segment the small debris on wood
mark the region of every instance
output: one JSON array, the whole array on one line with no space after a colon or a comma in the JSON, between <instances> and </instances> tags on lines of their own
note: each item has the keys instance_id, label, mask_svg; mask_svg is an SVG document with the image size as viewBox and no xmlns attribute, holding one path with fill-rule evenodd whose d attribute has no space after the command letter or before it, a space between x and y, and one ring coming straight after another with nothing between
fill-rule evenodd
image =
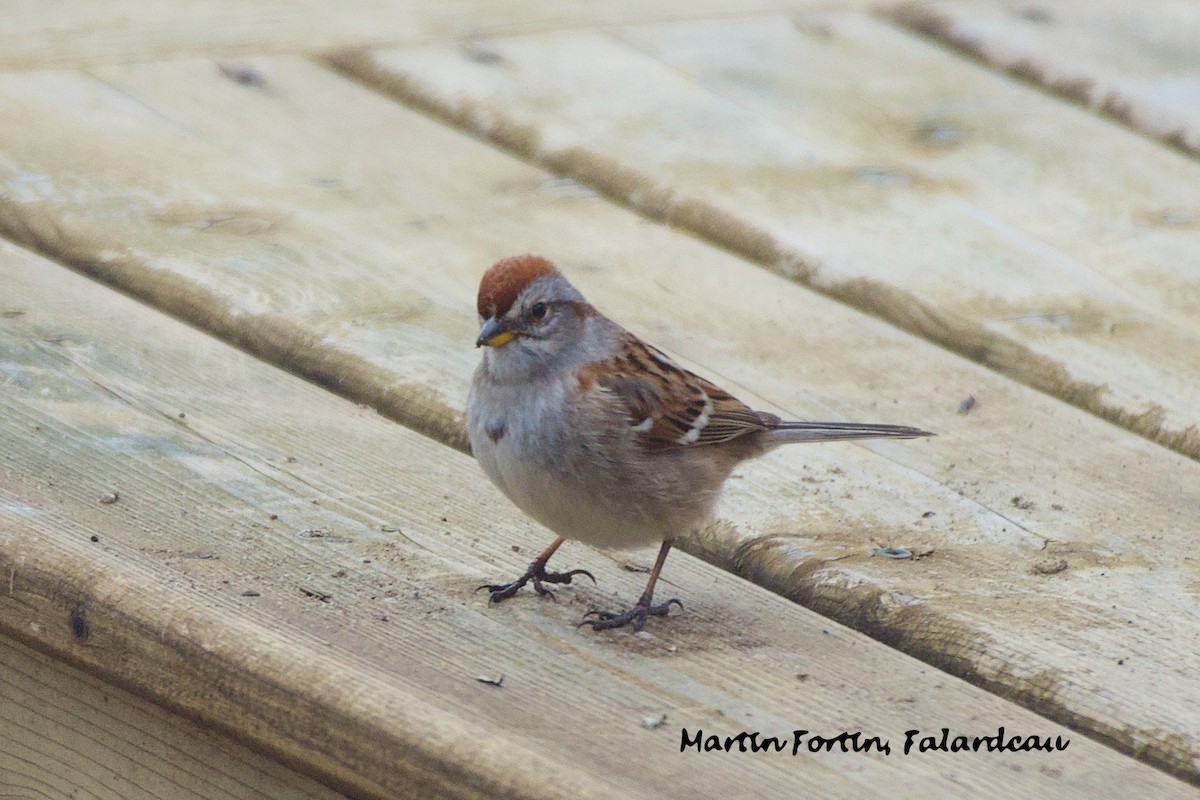
<instances>
[{"instance_id":1,"label":"small debris on wood","mask_svg":"<svg viewBox=\"0 0 1200 800\"><path fill-rule=\"evenodd\" d=\"M395 533L402 533L402 529L397 526L386 524L380 524L380 532Z\"/></svg>"},{"instance_id":2,"label":"small debris on wood","mask_svg":"<svg viewBox=\"0 0 1200 800\"><path fill-rule=\"evenodd\" d=\"M622 565L623 570L635 573L648 573L652 570L650 567L634 564L626 563Z\"/></svg>"},{"instance_id":3,"label":"small debris on wood","mask_svg":"<svg viewBox=\"0 0 1200 800\"><path fill-rule=\"evenodd\" d=\"M540 189L558 198L583 199L590 199L598 196L595 190L570 178L553 178L543 182Z\"/></svg>"},{"instance_id":4,"label":"small debris on wood","mask_svg":"<svg viewBox=\"0 0 1200 800\"><path fill-rule=\"evenodd\" d=\"M90 541L94 543L98 543L100 540L98 535L94 534L90 536Z\"/></svg>"},{"instance_id":5,"label":"small debris on wood","mask_svg":"<svg viewBox=\"0 0 1200 800\"><path fill-rule=\"evenodd\" d=\"M851 169L850 173L856 178L865 182L882 185L909 186L916 182L916 177L914 173L904 168L894 168L870 165L863 165Z\"/></svg>"},{"instance_id":6,"label":"small debris on wood","mask_svg":"<svg viewBox=\"0 0 1200 800\"><path fill-rule=\"evenodd\" d=\"M240 596L245 597L257 597L261 596L260 592L253 590L244 590Z\"/></svg>"},{"instance_id":7,"label":"small debris on wood","mask_svg":"<svg viewBox=\"0 0 1200 800\"><path fill-rule=\"evenodd\" d=\"M328 542L333 543L344 543L353 541L352 538L335 534L331 531L317 528L307 528L299 531L299 535L314 539L323 539Z\"/></svg>"},{"instance_id":8,"label":"small debris on wood","mask_svg":"<svg viewBox=\"0 0 1200 800\"><path fill-rule=\"evenodd\" d=\"M656 729L664 725L667 719L667 715L664 713L647 716L642 719L641 724L643 728L650 730Z\"/></svg>"},{"instance_id":9,"label":"small debris on wood","mask_svg":"<svg viewBox=\"0 0 1200 800\"><path fill-rule=\"evenodd\" d=\"M279 515L275 513L270 513L268 516L269 520L274 521L279 519Z\"/></svg>"},{"instance_id":10,"label":"small debris on wood","mask_svg":"<svg viewBox=\"0 0 1200 800\"><path fill-rule=\"evenodd\" d=\"M486 65L493 65L502 63L506 60L501 54L486 44L477 40L467 40L460 43L460 48L463 55L469 60L476 63Z\"/></svg>"},{"instance_id":11,"label":"small debris on wood","mask_svg":"<svg viewBox=\"0 0 1200 800\"><path fill-rule=\"evenodd\" d=\"M795 676L798 681L802 682L806 682L810 676L808 673L799 673Z\"/></svg>"},{"instance_id":12,"label":"small debris on wood","mask_svg":"<svg viewBox=\"0 0 1200 800\"><path fill-rule=\"evenodd\" d=\"M923 122L914 129L914 138L920 143L933 148L951 148L964 142L968 135L968 128L952 120L935 120Z\"/></svg>"},{"instance_id":13,"label":"small debris on wood","mask_svg":"<svg viewBox=\"0 0 1200 800\"><path fill-rule=\"evenodd\" d=\"M259 88L266 82L261 74L251 68L243 66L219 65L219 69L224 76L239 85L250 88Z\"/></svg>"},{"instance_id":14,"label":"small debris on wood","mask_svg":"<svg viewBox=\"0 0 1200 800\"><path fill-rule=\"evenodd\" d=\"M1021 510L1029 510L1035 507L1034 501L1025 498L1019 495L1012 497L1010 501L1013 506Z\"/></svg>"},{"instance_id":15,"label":"small debris on wood","mask_svg":"<svg viewBox=\"0 0 1200 800\"><path fill-rule=\"evenodd\" d=\"M936 515L936 512L932 511L927 511L922 514L922 518L930 518Z\"/></svg>"},{"instance_id":16,"label":"small debris on wood","mask_svg":"<svg viewBox=\"0 0 1200 800\"><path fill-rule=\"evenodd\" d=\"M1037 562L1032 566L1031 570L1034 574L1051 575L1064 571L1068 568L1068 562L1064 559L1060 557L1052 557Z\"/></svg>"},{"instance_id":17,"label":"small debris on wood","mask_svg":"<svg viewBox=\"0 0 1200 800\"><path fill-rule=\"evenodd\" d=\"M1050 24L1054 22L1054 16L1047 10L1043 8L1035 6L1030 6L1017 10L1014 12L1017 17L1033 23L1042 24Z\"/></svg>"},{"instance_id":18,"label":"small debris on wood","mask_svg":"<svg viewBox=\"0 0 1200 800\"><path fill-rule=\"evenodd\" d=\"M1051 506L1052 510L1059 511L1064 511L1064 506L1059 503L1052 503Z\"/></svg>"},{"instance_id":19,"label":"small debris on wood","mask_svg":"<svg viewBox=\"0 0 1200 800\"><path fill-rule=\"evenodd\" d=\"M107 505L115 504L120 498L119 492L114 490L106 493L99 498L99 503Z\"/></svg>"},{"instance_id":20,"label":"small debris on wood","mask_svg":"<svg viewBox=\"0 0 1200 800\"><path fill-rule=\"evenodd\" d=\"M876 548L874 555L879 557L891 559L912 559L914 556L912 552L906 548L889 546L884 546Z\"/></svg>"},{"instance_id":21,"label":"small debris on wood","mask_svg":"<svg viewBox=\"0 0 1200 800\"><path fill-rule=\"evenodd\" d=\"M1195 215L1185 210L1174 209L1170 209L1158 213L1153 216L1154 221L1161 224L1171 226L1184 226L1194 224L1197 220Z\"/></svg>"},{"instance_id":22,"label":"small debris on wood","mask_svg":"<svg viewBox=\"0 0 1200 800\"><path fill-rule=\"evenodd\" d=\"M967 415L975 406L977 402L974 395L969 395L959 403L956 410L959 415Z\"/></svg>"},{"instance_id":23,"label":"small debris on wood","mask_svg":"<svg viewBox=\"0 0 1200 800\"><path fill-rule=\"evenodd\" d=\"M521 549L519 545L514 544L510 546L513 553L518 553L522 550Z\"/></svg>"},{"instance_id":24,"label":"small debris on wood","mask_svg":"<svg viewBox=\"0 0 1200 800\"><path fill-rule=\"evenodd\" d=\"M69 619L72 635L76 640L81 642L85 641L89 638L90 632L89 627L84 617L84 612L83 607L77 605L72 611Z\"/></svg>"},{"instance_id":25,"label":"small debris on wood","mask_svg":"<svg viewBox=\"0 0 1200 800\"><path fill-rule=\"evenodd\" d=\"M332 595L315 589L307 588L303 586L299 586L298 588L301 593L306 596L321 601L319 602L327 603L332 599Z\"/></svg>"},{"instance_id":26,"label":"small debris on wood","mask_svg":"<svg viewBox=\"0 0 1200 800\"><path fill-rule=\"evenodd\" d=\"M347 576L347 571L344 569L339 569L331 574L331 577L336 578L341 578Z\"/></svg>"},{"instance_id":27,"label":"small debris on wood","mask_svg":"<svg viewBox=\"0 0 1200 800\"><path fill-rule=\"evenodd\" d=\"M485 676L477 676L476 681L480 683L500 688L502 686L505 676L501 673L499 676L494 678Z\"/></svg>"}]
</instances>

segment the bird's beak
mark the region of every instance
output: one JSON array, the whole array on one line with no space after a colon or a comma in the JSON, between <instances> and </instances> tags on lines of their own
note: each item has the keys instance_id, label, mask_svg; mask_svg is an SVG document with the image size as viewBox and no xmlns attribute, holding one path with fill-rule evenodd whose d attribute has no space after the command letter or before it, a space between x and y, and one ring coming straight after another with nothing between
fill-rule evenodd
<instances>
[{"instance_id":1,"label":"bird's beak","mask_svg":"<svg viewBox=\"0 0 1200 800\"><path fill-rule=\"evenodd\" d=\"M511 342L516 336L516 332L505 322L492 317L483 324L476 342L476 347L485 346L499 348Z\"/></svg>"}]
</instances>

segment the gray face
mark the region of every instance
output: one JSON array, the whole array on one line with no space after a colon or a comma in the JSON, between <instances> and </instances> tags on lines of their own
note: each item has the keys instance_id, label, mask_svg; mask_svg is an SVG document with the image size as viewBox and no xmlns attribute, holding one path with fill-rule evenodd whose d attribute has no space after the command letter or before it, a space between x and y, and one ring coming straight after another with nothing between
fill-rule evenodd
<instances>
[{"instance_id":1,"label":"gray face","mask_svg":"<svg viewBox=\"0 0 1200 800\"><path fill-rule=\"evenodd\" d=\"M505 314L485 320L477 344L487 345L483 360L493 379L499 382L526 381L561 372L577 361L585 326L591 311L580 293L559 275L534 281L521 294Z\"/></svg>"}]
</instances>

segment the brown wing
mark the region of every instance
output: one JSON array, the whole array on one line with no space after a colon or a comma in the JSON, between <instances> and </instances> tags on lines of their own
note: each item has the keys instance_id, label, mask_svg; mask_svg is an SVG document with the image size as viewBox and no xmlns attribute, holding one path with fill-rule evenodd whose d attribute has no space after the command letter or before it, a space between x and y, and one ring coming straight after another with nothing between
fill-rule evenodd
<instances>
[{"instance_id":1,"label":"brown wing","mask_svg":"<svg viewBox=\"0 0 1200 800\"><path fill-rule=\"evenodd\" d=\"M710 445L728 441L744 435L769 428L776 420L773 416L757 412L709 381L673 363L667 356L630 334L625 334L619 353L612 361L589 370L589 375L597 384L613 393L628 410L631 425L649 446L682 445Z\"/></svg>"}]
</instances>

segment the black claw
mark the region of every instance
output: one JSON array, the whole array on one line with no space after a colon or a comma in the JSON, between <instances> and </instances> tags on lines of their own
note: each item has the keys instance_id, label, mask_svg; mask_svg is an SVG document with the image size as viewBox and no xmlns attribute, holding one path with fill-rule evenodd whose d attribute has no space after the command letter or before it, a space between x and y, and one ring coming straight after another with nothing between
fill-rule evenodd
<instances>
[{"instance_id":1,"label":"black claw","mask_svg":"<svg viewBox=\"0 0 1200 800\"><path fill-rule=\"evenodd\" d=\"M654 605L641 601L630 609L621 613L616 613L593 610L584 615L583 621L578 624L577 628L588 625L595 631L615 629L629 624L635 632L642 630L648 616L667 616L673 603L683 610L683 604L677 599L673 598L662 603ZM588 619L594 615L596 619Z\"/></svg>"},{"instance_id":2,"label":"black claw","mask_svg":"<svg viewBox=\"0 0 1200 800\"><path fill-rule=\"evenodd\" d=\"M570 584L574 576L583 574L596 583L594 576L588 570L578 569L562 573L545 572L544 566L534 562L529 567L524 575L509 584L487 584L477 587L476 592L486 589L490 592L489 603L498 603L513 596L530 581L539 596L557 602L556 593L542 585L546 583L557 584Z\"/></svg>"},{"instance_id":3,"label":"black claw","mask_svg":"<svg viewBox=\"0 0 1200 800\"><path fill-rule=\"evenodd\" d=\"M582 574L592 580L594 585L598 584L595 578L589 571L582 569L576 569L563 573L548 573L541 579L546 582L570 584L574 576Z\"/></svg>"},{"instance_id":4,"label":"black claw","mask_svg":"<svg viewBox=\"0 0 1200 800\"><path fill-rule=\"evenodd\" d=\"M675 598L673 598L663 603L650 609L650 613L657 615L668 615L671 604L675 604L680 609L681 613L684 609L682 602Z\"/></svg>"},{"instance_id":5,"label":"black claw","mask_svg":"<svg viewBox=\"0 0 1200 800\"><path fill-rule=\"evenodd\" d=\"M528 575L508 584L486 584L476 588L476 592L485 589L489 590L489 604L493 603L497 603L514 595L529 580Z\"/></svg>"}]
</instances>

